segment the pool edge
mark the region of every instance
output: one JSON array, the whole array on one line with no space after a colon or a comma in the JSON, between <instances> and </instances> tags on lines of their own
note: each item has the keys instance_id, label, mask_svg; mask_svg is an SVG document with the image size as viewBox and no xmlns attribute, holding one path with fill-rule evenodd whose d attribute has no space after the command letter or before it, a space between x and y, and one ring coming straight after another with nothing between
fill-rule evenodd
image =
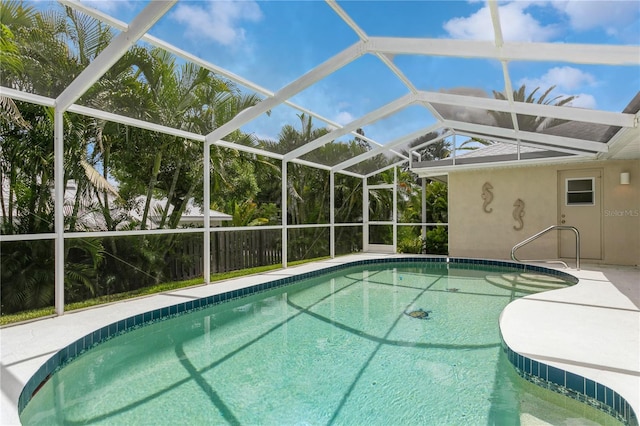
<instances>
[{"instance_id":1,"label":"pool edge","mask_svg":"<svg viewBox=\"0 0 640 426\"><path fill-rule=\"evenodd\" d=\"M500 260L483 260L485 259L421 256L405 256L364 259L350 261L336 265L327 266L310 272L305 272L292 276L281 278L242 288L148 311L114 322L98 329L80 338L57 352L41 365L25 384L18 398L17 409L19 416L34 395L56 370L62 367L87 350L103 342L128 331L150 324L161 321L196 310L203 309L216 304L258 293L293 283L297 281L330 273L346 268L360 265L394 263L405 262L438 263L459 265L507 267L560 277L574 283L578 282L577 278L565 272L533 265ZM633 412L632 408L625 400L623 405ZM503 347L508 347L502 338Z\"/></svg>"},{"instance_id":2,"label":"pool edge","mask_svg":"<svg viewBox=\"0 0 640 426\"><path fill-rule=\"evenodd\" d=\"M574 373L524 356L511 349L502 338L502 347L503 351L519 376L528 381L541 387L571 398L608 414L625 425L638 425L638 420L631 405L625 399L612 389L595 381Z\"/></svg>"}]
</instances>

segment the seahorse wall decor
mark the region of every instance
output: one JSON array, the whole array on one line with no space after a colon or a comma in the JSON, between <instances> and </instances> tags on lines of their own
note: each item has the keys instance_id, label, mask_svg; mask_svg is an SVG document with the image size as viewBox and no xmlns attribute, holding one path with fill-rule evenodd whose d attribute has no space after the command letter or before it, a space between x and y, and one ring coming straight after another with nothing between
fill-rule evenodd
<instances>
[{"instance_id":1,"label":"seahorse wall decor","mask_svg":"<svg viewBox=\"0 0 640 426\"><path fill-rule=\"evenodd\" d=\"M491 203L493 199L493 195L491 191L493 187L489 182L485 182L483 186L482 187L482 199L484 200L483 205L483 211L486 213L490 213L494 210L491 208L487 208L490 203Z\"/></svg>"},{"instance_id":2,"label":"seahorse wall decor","mask_svg":"<svg viewBox=\"0 0 640 426\"><path fill-rule=\"evenodd\" d=\"M512 227L516 230L522 230L524 225L523 222L522 218L523 218L525 214L524 210L525 206L525 202L520 199L517 199L514 204L513 217L518 223L518 226L513 225L515 226Z\"/></svg>"}]
</instances>

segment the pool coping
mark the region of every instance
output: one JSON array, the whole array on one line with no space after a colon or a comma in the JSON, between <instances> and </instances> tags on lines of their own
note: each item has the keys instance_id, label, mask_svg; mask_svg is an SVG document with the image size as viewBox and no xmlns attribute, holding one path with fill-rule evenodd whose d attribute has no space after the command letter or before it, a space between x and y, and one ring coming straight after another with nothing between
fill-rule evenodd
<instances>
[{"instance_id":1,"label":"pool coping","mask_svg":"<svg viewBox=\"0 0 640 426\"><path fill-rule=\"evenodd\" d=\"M172 317L190 310L199 309L221 302L289 284L298 280L332 272L350 266L372 263L381 263L405 261L428 262L448 262L454 264L514 266L535 272L543 272L568 278L574 278L565 272L538 266L505 261L411 255L367 255L362 254L342 257L253 276L161 294L139 299L67 314L63 316L1 329L2 343L2 414L0 421L4 424L18 424L20 411L53 371L84 351L127 330ZM68 326L71 316L85 319L93 318L92 324L64 334L67 338L57 345L50 341L39 352L35 349L35 356L8 356L6 349L18 334L27 334L38 340L36 336L43 332L34 326L45 323L57 328ZM96 313L100 311L121 311L116 321L109 321L114 315L100 316L101 321L95 321ZM166 304L173 297L191 299L181 303ZM506 352L515 353L509 346L501 329ZM622 412L628 412L631 405L621 401ZM112 307L131 305L134 310L119 310ZM518 368L518 356L514 365L519 373L526 371ZM16 387L20 387L19 396L16 395ZM70 342L68 336L77 338ZM7 376L12 383L6 383ZM127 311L134 314L127 316Z\"/></svg>"},{"instance_id":2,"label":"pool coping","mask_svg":"<svg viewBox=\"0 0 640 426\"><path fill-rule=\"evenodd\" d=\"M583 270L570 271L579 281L576 286L526 296L510 303L501 314L499 322L504 348L510 361L520 376L538 385L571 397L608 413L624 424L637 425L640 411L640 309L611 282L603 271ZM640 277L640 272L637 268L633 270L634 278Z\"/></svg>"}]
</instances>

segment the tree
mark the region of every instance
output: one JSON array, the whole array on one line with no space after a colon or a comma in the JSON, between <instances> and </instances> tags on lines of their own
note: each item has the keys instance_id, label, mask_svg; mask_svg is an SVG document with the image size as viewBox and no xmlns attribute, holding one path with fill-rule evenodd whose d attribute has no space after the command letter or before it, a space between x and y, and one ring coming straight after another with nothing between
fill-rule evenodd
<instances>
[{"instance_id":1,"label":"tree","mask_svg":"<svg viewBox=\"0 0 640 426\"><path fill-rule=\"evenodd\" d=\"M577 96L556 96L552 98L547 98L556 86L550 86L538 99L534 98L540 87L535 88L532 92L526 95L526 87L524 83L519 89L513 91L513 98L515 102L532 103L543 105L563 106L568 104L574 100ZM554 127L566 121L564 120L552 119L545 117L517 114L517 121L519 130L533 132L538 132L550 127ZM497 126L507 128L512 128L513 124L511 114L506 112L492 111L488 111L495 120ZM494 99L507 100L505 93L493 91Z\"/></svg>"},{"instance_id":2,"label":"tree","mask_svg":"<svg viewBox=\"0 0 640 426\"><path fill-rule=\"evenodd\" d=\"M328 218L328 203L326 199L328 180L328 173L320 170L295 163L289 163L287 171L287 186L288 196L287 205L288 223L294 224L315 223L328 223ZM284 125L278 136L278 141L262 141L262 148L268 151L284 154L302 146L328 133L327 128L314 128L312 118L303 113L298 116L300 123L300 130L290 125Z\"/></svg>"},{"instance_id":3,"label":"tree","mask_svg":"<svg viewBox=\"0 0 640 426\"><path fill-rule=\"evenodd\" d=\"M2 233L15 234L53 232L53 109L23 102L12 103L16 110L0 116L0 173L3 189ZM68 25L65 16L59 13L40 13L17 2L3 2L1 6L3 59L0 63L3 79L2 84L19 89L25 89L50 96L58 95L61 81L68 81L80 72L83 65L73 53L83 50L86 37L72 37L74 25ZM3 308L13 310L50 305L53 301L53 252L51 241L21 241L10 244L12 250L2 250L0 257L2 265L2 292ZM93 294L95 290L95 273L102 260L102 247L99 241L94 239L68 241L65 247L65 285L68 295L84 293ZM92 179L96 172L87 161L86 145L92 131L89 119L68 114L63 116L65 174L64 181L57 183L64 187L71 176L81 184ZM65 217L66 224L74 230L77 211L75 207L71 214ZM9 58L4 50L8 46Z\"/></svg>"},{"instance_id":4,"label":"tree","mask_svg":"<svg viewBox=\"0 0 640 426\"><path fill-rule=\"evenodd\" d=\"M449 157L451 153L451 144L445 139L440 139L417 150L418 154L420 155L421 161L432 161ZM403 149L403 153L408 156L413 147L416 147L438 138L440 134L434 132L430 132L415 139L409 143L405 149Z\"/></svg>"},{"instance_id":5,"label":"tree","mask_svg":"<svg viewBox=\"0 0 640 426\"><path fill-rule=\"evenodd\" d=\"M20 56L18 47L14 40L14 36L9 27L0 22L0 63L5 71L9 71L17 73L23 71L23 64ZM21 127L26 128L30 125L23 119L18 108L15 103L11 98L0 96L0 115L2 115L2 119Z\"/></svg>"}]
</instances>

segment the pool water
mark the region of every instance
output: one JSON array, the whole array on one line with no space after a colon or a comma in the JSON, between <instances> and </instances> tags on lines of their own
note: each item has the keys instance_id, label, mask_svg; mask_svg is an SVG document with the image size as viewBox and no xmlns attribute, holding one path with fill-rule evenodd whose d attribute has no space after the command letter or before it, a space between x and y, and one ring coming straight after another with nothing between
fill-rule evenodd
<instances>
[{"instance_id":1,"label":"pool water","mask_svg":"<svg viewBox=\"0 0 640 426\"><path fill-rule=\"evenodd\" d=\"M555 424L615 424L614 418L589 407L520 379L502 351L497 318L511 300L536 292L569 286L558 278L501 268L459 269L440 264L395 263L352 267L277 289L224 303L139 328L99 344L53 374L20 414L23 424L247 424L273 425L330 424L404 425L523 424L543 421ZM410 314L419 310L430 313L424 318L414 318Z\"/></svg>"}]
</instances>

